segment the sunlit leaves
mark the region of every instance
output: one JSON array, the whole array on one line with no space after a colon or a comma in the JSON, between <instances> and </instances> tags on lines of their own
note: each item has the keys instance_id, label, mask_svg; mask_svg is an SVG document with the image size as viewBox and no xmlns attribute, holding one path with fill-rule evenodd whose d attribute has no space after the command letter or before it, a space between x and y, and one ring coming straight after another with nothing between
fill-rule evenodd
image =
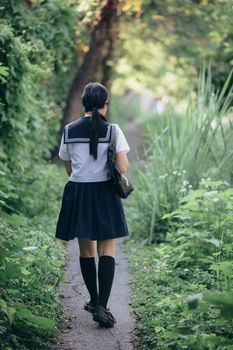
<instances>
[{"instance_id":1,"label":"sunlit leaves","mask_svg":"<svg viewBox=\"0 0 233 350\"><path fill-rule=\"evenodd\" d=\"M217 86L222 86L232 66L232 19L233 13L232 2L227 0L219 1L179 1L175 0L167 1L129 1L124 2L126 10L124 13L122 28L122 36L127 36L128 45L123 45L123 49L120 57L123 57L129 67L128 74L124 72L124 77L123 82L134 73L134 78L140 80L141 89L145 88L145 84L153 80L150 84L151 90L159 84L164 89L171 93L170 82L167 78L165 82L165 74L173 73L172 78L176 77L176 82L172 81L172 85L177 85L177 88L172 90L172 95L181 94L180 86L185 77L189 77L194 81L196 77L196 71L203 63L211 61L213 66L213 79ZM130 45L130 43L135 41L135 38L142 42L136 46L136 44ZM134 53L135 49L141 53L134 58ZM140 67L140 75L136 73L139 73L136 67ZM151 69L156 68L151 73L147 72ZM157 69L159 63L161 68ZM163 76L161 81L161 72Z\"/></svg>"},{"instance_id":2,"label":"sunlit leaves","mask_svg":"<svg viewBox=\"0 0 233 350\"><path fill-rule=\"evenodd\" d=\"M131 13L138 12L141 10L142 6L142 4L145 2L142 0L125 0L122 9L123 12L127 12Z\"/></svg>"}]
</instances>

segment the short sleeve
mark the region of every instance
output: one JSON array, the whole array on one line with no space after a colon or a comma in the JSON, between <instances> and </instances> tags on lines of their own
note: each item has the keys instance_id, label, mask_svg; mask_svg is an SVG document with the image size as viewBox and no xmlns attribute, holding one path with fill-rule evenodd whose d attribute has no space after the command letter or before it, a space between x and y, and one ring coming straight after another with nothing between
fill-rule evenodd
<instances>
[{"instance_id":1,"label":"short sleeve","mask_svg":"<svg viewBox=\"0 0 233 350\"><path fill-rule=\"evenodd\" d=\"M124 152L123 151L127 153L130 151L130 148L128 143L123 132L120 127L116 124L115 123L116 129L116 153L120 152Z\"/></svg>"},{"instance_id":2,"label":"short sleeve","mask_svg":"<svg viewBox=\"0 0 233 350\"><path fill-rule=\"evenodd\" d=\"M60 159L65 160L70 160L70 157L68 148L68 144L65 144L64 141L64 129L63 132L60 145L59 154Z\"/></svg>"}]
</instances>

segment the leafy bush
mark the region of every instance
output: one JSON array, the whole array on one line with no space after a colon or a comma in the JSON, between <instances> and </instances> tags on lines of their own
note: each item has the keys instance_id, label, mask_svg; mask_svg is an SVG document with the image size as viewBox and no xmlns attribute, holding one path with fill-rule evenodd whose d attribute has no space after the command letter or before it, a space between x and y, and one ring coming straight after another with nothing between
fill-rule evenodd
<instances>
[{"instance_id":1,"label":"leafy bush","mask_svg":"<svg viewBox=\"0 0 233 350\"><path fill-rule=\"evenodd\" d=\"M72 77L73 69L75 69L74 60L75 54L74 49L76 18L76 11L71 4L64 1L35 2L31 3L26 2L2 1L0 10L1 14L0 26L1 36L0 41L1 45L0 62L8 74L0 85L0 136L1 140L0 148L7 157L5 160L12 171L16 180L21 179L25 172L31 171L32 162L41 162L50 158L50 152L57 143L58 133L60 125L61 112Z\"/></svg>"},{"instance_id":2,"label":"leafy bush","mask_svg":"<svg viewBox=\"0 0 233 350\"><path fill-rule=\"evenodd\" d=\"M63 260L63 249L54 238L56 219L58 215L64 178L56 166L50 163L51 152L58 141L58 133L60 126L61 112L76 65L75 60L76 21L77 11L72 1L8 1L2 0L0 10L0 47L0 210L1 260L0 275L0 335L1 349L49 349L48 340L56 334L57 322L61 317L59 310L57 286L63 275L60 271L60 266Z\"/></svg>"},{"instance_id":3,"label":"leafy bush","mask_svg":"<svg viewBox=\"0 0 233 350\"><path fill-rule=\"evenodd\" d=\"M233 280L233 241L232 237L233 227L232 211L233 207L233 191L228 184L222 181L212 181L208 179L202 179L196 190L186 188L186 193L182 192L178 194L179 200L177 211L164 216L170 221L166 242L156 245L143 245L137 240L132 239L127 242L126 248L129 255L131 268L133 273L132 285L132 302L134 311L138 319L137 333L140 337L142 349L183 349L208 350L231 349L233 344L233 307L232 302Z\"/></svg>"},{"instance_id":4,"label":"leafy bush","mask_svg":"<svg viewBox=\"0 0 233 350\"><path fill-rule=\"evenodd\" d=\"M174 266L185 263L190 264L194 259L196 263L205 264L211 264L210 268L218 272L217 275L220 283L221 266L227 265L225 260L233 261L233 246L232 237L233 219L232 215L233 209L233 190L227 183L220 181L214 182L209 179L201 179L199 189L195 190L190 190L188 194L181 198L179 208L174 212L170 214L165 214L164 218L172 219L170 225L175 230L168 234L169 238L173 240L177 245L176 249L180 255ZM224 289L227 291L229 290L230 275L228 275L228 282ZM231 277L233 278L233 272Z\"/></svg>"},{"instance_id":5,"label":"leafy bush","mask_svg":"<svg viewBox=\"0 0 233 350\"><path fill-rule=\"evenodd\" d=\"M232 324L233 323L221 316L219 310L219 305L210 306L209 302L203 299L197 309L190 310L187 306L187 296L197 293L205 293L208 289L216 293L217 286L211 270L196 265L195 260L187 266L183 265L173 267L174 262L179 256L176 250L176 244L166 243L162 243L158 245L144 245L132 239L127 242L126 248L129 258L132 275L131 288L132 286L131 303L137 320L136 333L139 337L140 341L140 348L144 350L155 349L161 350L170 349L215 350L232 349L226 345L232 346L233 341Z\"/></svg>"},{"instance_id":6,"label":"leafy bush","mask_svg":"<svg viewBox=\"0 0 233 350\"><path fill-rule=\"evenodd\" d=\"M57 287L63 276L60 267L63 261L63 248L54 238L56 220L59 209L63 184L65 178L55 165L48 165L40 168L40 176L35 175L35 186L24 192L24 205L21 212L19 206L14 214L12 206L10 215L4 211L0 211L1 222L0 227L1 242L0 257L1 264L0 273L0 333L1 349L48 349L48 339L56 335L57 329L57 322L61 317L58 301L59 292ZM7 204L2 200L3 209L9 209ZM45 187L49 196L45 197ZM8 192L10 197L12 189ZM5 196L5 202L9 198Z\"/></svg>"}]
</instances>

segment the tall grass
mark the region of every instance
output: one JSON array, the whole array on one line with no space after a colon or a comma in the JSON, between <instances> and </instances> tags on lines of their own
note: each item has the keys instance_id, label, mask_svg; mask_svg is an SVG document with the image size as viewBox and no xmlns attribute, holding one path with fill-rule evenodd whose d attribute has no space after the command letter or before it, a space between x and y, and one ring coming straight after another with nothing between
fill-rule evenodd
<instances>
[{"instance_id":1,"label":"tall grass","mask_svg":"<svg viewBox=\"0 0 233 350\"><path fill-rule=\"evenodd\" d=\"M143 238L150 242L163 240L168 224L162 217L164 213L168 213L177 208L179 197L187 193L189 188L197 188L199 182L202 178L209 177L214 180L222 180L228 182L232 187L233 181L233 128L231 107L232 97L232 87L229 88L232 72L228 77L221 91L216 91L213 86L210 69L202 69L196 94L190 93L188 99L187 108L184 115L178 115L172 109L162 115L154 113L153 117L142 126L145 133L145 160L139 162L135 168L135 186L136 190L129 202L128 211L132 234Z\"/></svg>"}]
</instances>

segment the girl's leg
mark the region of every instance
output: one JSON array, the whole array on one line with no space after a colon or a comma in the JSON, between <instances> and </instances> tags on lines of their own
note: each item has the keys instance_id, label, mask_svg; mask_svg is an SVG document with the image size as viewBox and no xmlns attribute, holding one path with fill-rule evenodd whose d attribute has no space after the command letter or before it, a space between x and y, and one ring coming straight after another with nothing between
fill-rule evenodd
<instances>
[{"instance_id":1,"label":"girl's leg","mask_svg":"<svg viewBox=\"0 0 233 350\"><path fill-rule=\"evenodd\" d=\"M109 256L115 257L115 253L116 239L108 239L106 240L101 240L97 242L97 247L98 255L99 257L104 255Z\"/></svg>"},{"instance_id":2,"label":"girl's leg","mask_svg":"<svg viewBox=\"0 0 233 350\"><path fill-rule=\"evenodd\" d=\"M84 238L78 238L79 247L80 251L80 257L95 257L96 255L96 241L91 240Z\"/></svg>"},{"instance_id":3,"label":"girl's leg","mask_svg":"<svg viewBox=\"0 0 233 350\"><path fill-rule=\"evenodd\" d=\"M95 305L97 301L98 297L97 286L97 281L96 266L95 262L96 248L96 241L92 241L88 239L80 238L78 238L79 247L80 251L80 258L79 256L81 270L84 281L90 295L90 301L91 305Z\"/></svg>"},{"instance_id":4,"label":"girl's leg","mask_svg":"<svg viewBox=\"0 0 233 350\"><path fill-rule=\"evenodd\" d=\"M115 270L115 249L116 239L110 239L98 241L97 247L99 258L98 272L99 292L99 303L102 307L107 308L107 304L110 294L112 286Z\"/></svg>"}]
</instances>

